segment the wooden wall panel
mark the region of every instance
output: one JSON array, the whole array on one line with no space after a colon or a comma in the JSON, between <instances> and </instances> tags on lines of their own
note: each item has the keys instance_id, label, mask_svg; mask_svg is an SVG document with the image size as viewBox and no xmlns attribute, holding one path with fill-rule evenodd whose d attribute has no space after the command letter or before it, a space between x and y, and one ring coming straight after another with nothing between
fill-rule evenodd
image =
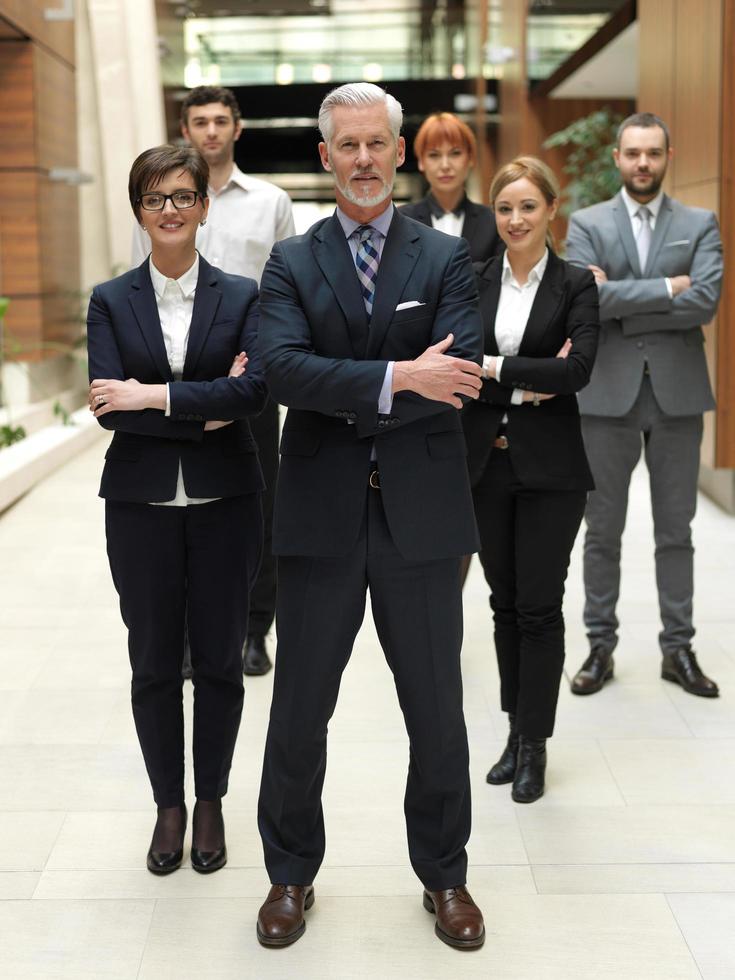
<instances>
[{"instance_id":1,"label":"wooden wall panel","mask_svg":"<svg viewBox=\"0 0 735 980\"><path fill-rule=\"evenodd\" d=\"M8 21L25 35L47 48L69 64L74 66L74 21L49 21L43 16L46 8L60 8L63 0L0 0L0 17Z\"/></svg>"},{"instance_id":2,"label":"wooden wall panel","mask_svg":"<svg viewBox=\"0 0 735 980\"><path fill-rule=\"evenodd\" d=\"M678 190L689 184L720 178L720 98L722 59L719 40L722 36L722 0L697 0L696 4L679 0L674 26L675 44L674 113L670 120L673 142L676 148L676 165L674 175L674 185Z\"/></svg>"},{"instance_id":3,"label":"wooden wall panel","mask_svg":"<svg viewBox=\"0 0 735 980\"><path fill-rule=\"evenodd\" d=\"M735 131L732 126L735 115L735 0L723 0L722 57L723 70L721 90L720 219L726 267L724 287L718 318L719 323L716 373L718 396L716 442L717 466L735 469L735 161Z\"/></svg>"},{"instance_id":4,"label":"wooden wall panel","mask_svg":"<svg viewBox=\"0 0 735 980\"><path fill-rule=\"evenodd\" d=\"M26 41L0 40L0 118L2 122L0 129L0 171L35 166L35 150L33 58L32 44Z\"/></svg>"},{"instance_id":5,"label":"wooden wall panel","mask_svg":"<svg viewBox=\"0 0 735 980\"><path fill-rule=\"evenodd\" d=\"M44 49L34 45L34 80L36 96L36 128L37 166L46 169L57 167L76 167L77 160L76 115L75 111L76 99L74 71L69 65L50 54Z\"/></svg>"},{"instance_id":6,"label":"wooden wall panel","mask_svg":"<svg viewBox=\"0 0 735 980\"><path fill-rule=\"evenodd\" d=\"M4 295L15 296L41 293L38 197L39 178L37 173L29 171L16 173L3 173L0 182L0 268L2 272L2 290Z\"/></svg>"}]
</instances>

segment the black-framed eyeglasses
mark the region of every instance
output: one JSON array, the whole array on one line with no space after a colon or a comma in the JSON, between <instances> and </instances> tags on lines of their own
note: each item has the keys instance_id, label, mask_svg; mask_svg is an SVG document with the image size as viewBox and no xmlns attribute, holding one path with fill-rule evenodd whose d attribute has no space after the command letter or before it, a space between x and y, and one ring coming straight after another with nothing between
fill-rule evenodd
<instances>
[{"instance_id":1,"label":"black-framed eyeglasses","mask_svg":"<svg viewBox=\"0 0 735 980\"><path fill-rule=\"evenodd\" d=\"M193 207L196 203L199 196L198 192L190 190L180 190L170 194L166 194L155 192L148 192L143 194L139 197L138 202L143 209L147 211L160 211L164 209L166 201L170 200L174 207L178 210L187 209Z\"/></svg>"}]
</instances>

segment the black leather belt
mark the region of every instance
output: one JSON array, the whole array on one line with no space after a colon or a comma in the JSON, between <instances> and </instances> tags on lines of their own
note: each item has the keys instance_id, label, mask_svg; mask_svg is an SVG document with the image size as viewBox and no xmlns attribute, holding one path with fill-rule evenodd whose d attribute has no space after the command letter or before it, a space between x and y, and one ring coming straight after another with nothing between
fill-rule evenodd
<instances>
[{"instance_id":1,"label":"black leather belt","mask_svg":"<svg viewBox=\"0 0 735 980\"><path fill-rule=\"evenodd\" d=\"M372 489L377 490L381 489L380 483L379 472L377 467L371 470L369 477L369 485Z\"/></svg>"}]
</instances>

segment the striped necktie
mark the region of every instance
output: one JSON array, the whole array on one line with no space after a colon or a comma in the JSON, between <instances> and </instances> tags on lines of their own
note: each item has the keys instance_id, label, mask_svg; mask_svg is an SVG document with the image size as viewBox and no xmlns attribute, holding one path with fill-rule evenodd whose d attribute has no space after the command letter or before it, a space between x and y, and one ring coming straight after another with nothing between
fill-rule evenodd
<instances>
[{"instance_id":1,"label":"striped necktie","mask_svg":"<svg viewBox=\"0 0 735 980\"><path fill-rule=\"evenodd\" d=\"M376 234L375 229L369 225L361 225L353 232L358 238L358 245L356 255L356 267L366 311L369 319L372 313L379 262L379 255L373 239Z\"/></svg>"}]
</instances>

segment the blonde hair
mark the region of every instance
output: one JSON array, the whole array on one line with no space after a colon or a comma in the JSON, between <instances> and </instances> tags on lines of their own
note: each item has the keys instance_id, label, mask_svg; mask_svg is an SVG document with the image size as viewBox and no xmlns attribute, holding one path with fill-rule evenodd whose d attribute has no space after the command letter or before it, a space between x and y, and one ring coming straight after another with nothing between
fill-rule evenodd
<instances>
[{"instance_id":1,"label":"blonde hair","mask_svg":"<svg viewBox=\"0 0 735 980\"><path fill-rule=\"evenodd\" d=\"M550 167L541 160L532 156L518 156L498 170L493 179L490 190L490 204L494 211L496 199L504 188L518 180L526 178L540 191L546 202L550 206L559 200L560 191L557 179ZM549 228L546 235L547 244L553 251L555 247L554 236Z\"/></svg>"}]
</instances>

